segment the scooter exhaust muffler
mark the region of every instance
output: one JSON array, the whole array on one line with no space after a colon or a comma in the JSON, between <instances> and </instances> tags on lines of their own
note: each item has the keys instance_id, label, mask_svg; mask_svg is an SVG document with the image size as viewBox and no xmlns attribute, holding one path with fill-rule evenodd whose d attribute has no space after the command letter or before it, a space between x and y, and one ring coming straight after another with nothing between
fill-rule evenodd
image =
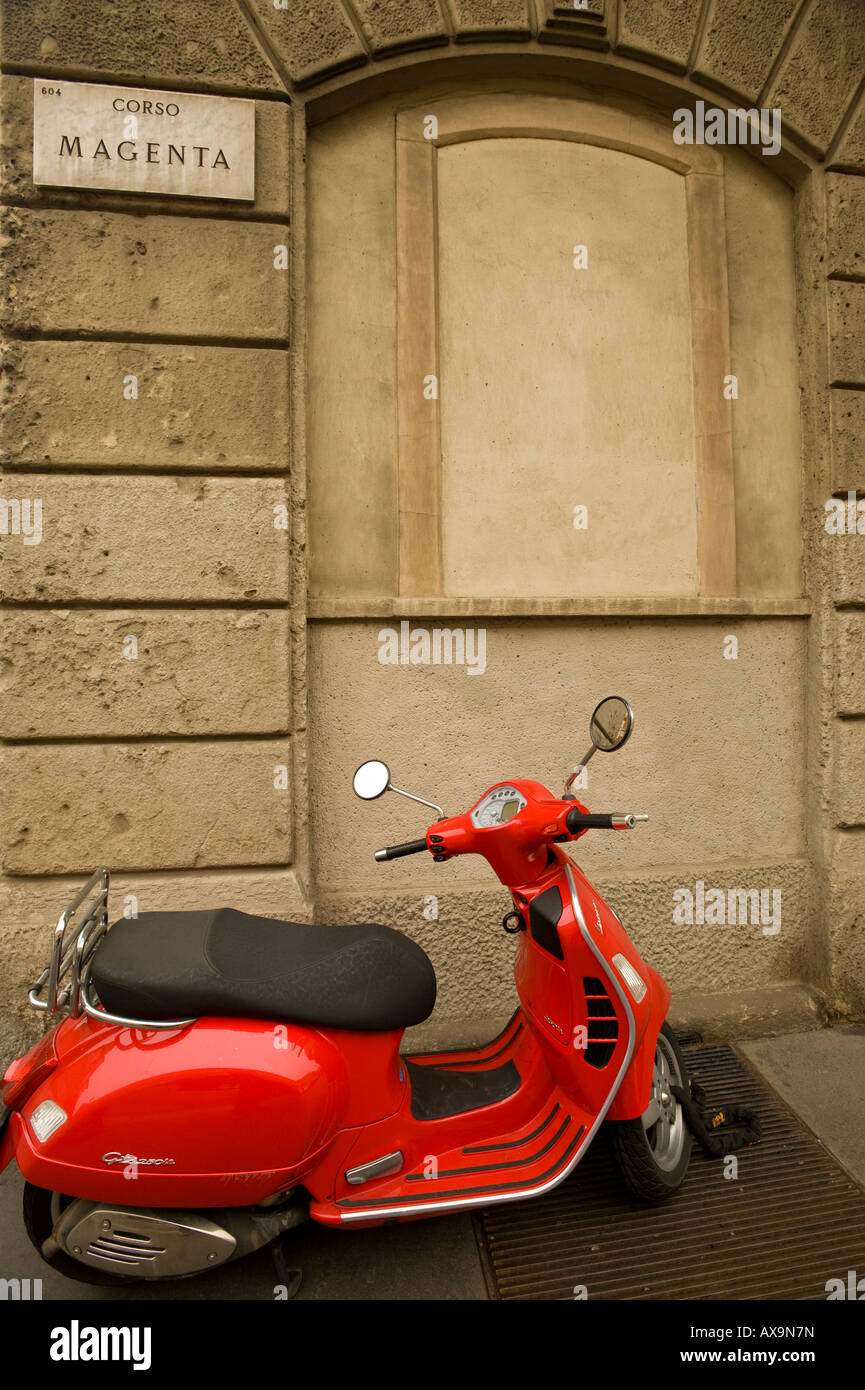
<instances>
[{"instance_id":1,"label":"scooter exhaust muffler","mask_svg":"<svg viewBox=\"0 0 865 1390\"><path fill-rule=\"evenodd\" d=\"M211 1269L259 1249L285 1231L306 1219L307 1211L303 1202L265 1213L236 1208L204 1212L170 1209L136 1209L77 1199L64 1210L42 1252L46 1256L58 1248L82 1264L122 1277L151 1280L178 1278Z\"/></svg>"}]
</instances>

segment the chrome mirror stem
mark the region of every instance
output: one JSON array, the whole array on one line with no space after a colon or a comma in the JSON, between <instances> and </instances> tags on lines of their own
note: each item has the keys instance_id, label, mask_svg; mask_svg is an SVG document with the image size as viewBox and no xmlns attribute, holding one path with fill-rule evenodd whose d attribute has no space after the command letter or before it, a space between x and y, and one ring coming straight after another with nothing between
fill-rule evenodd
<instances>
[{"instance_id":1,"label":"chrome mirror stem","mask_svg":"<svg viewBox=\"0 0 865 1390\"><path fill-rule=\"evenodd\" d=\"M593 743L585 755L583 760L575 766L571 774L565 783L564 796L567 796L573 783L597 750L597 746Z\"/></svg>"},{"instance_id":2,"label":"chrome mirror stem","mask_svg":"<svg viewBox=\"0 0 865 1390\"><path fill-rule=\"evenodd\" d=\"M446 818L446 814L441 807L424 799L397 788L392 783L388 783L387 790L394 792L407 798L436 810L438 812L441 819Z\"/></svg>"}]
</instances>

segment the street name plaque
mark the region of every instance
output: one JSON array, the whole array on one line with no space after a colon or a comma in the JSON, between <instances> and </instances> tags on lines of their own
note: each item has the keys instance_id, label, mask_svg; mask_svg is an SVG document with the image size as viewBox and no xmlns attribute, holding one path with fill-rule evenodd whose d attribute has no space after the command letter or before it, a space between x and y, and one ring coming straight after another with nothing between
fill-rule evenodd
<instances>
[{"instance_id":1,"label":"street name plaque","mask_svg":"<svg viewBox=\"0 0 865 1390\"><path fill-rule=\"evenodd\" d=\"M254 200L255 117L253 100L72 82L59 79L34 80L34 184L46 186L250 201Z\"/></svg>"}]
</instances>

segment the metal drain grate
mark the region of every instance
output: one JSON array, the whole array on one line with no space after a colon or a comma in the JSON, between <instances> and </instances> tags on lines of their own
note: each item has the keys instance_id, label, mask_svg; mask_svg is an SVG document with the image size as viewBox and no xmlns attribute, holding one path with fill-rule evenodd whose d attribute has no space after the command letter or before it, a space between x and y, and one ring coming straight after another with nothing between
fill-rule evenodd
<instances>
[{"instance_id":1,"label":"metal drain grate","mask_svg":"<svg viewBox=\"0 0 865 1390\"><path fill-rule=\"evenodd\" d=\"M684 1051L690 1073L707 1090L707 1103L740 1103L757 1110L763 1126L761 1143L738 1151L738 1178L724 1179L724 1160L710 1158L695 1143L686 1183L670 1201L654 1208L631 1200L618 1177L603 1129L573 1175L544 1198L483 1209L474 1219L490 1295L505 1300L572 1300L576 1286L585 1285L589 1299L626 1300L825 1300L827 1279L846 1279L849 1269L865 1275L865 1193L756 1073L728 1046L685 1046Z\"/></svg>"}]
</instances>

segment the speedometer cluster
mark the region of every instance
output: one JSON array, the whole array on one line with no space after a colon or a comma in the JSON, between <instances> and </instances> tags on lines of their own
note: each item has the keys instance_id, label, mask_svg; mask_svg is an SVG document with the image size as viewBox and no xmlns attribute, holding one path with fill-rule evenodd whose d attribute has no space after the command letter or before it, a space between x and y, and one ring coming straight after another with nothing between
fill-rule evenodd
<instances>
[{"instance_id":1,"label":"speedometer cluster","mask_svg":"<svg viewBox=\"0 0 865 1390\"><path fill-rule=\"evenodd\" d=\"M505 824L521 811L527 803L525 797L514 787L505 785L492 788L470 813L471 824L477 829L492 828Z\"/></svg>"}]
</instances>

